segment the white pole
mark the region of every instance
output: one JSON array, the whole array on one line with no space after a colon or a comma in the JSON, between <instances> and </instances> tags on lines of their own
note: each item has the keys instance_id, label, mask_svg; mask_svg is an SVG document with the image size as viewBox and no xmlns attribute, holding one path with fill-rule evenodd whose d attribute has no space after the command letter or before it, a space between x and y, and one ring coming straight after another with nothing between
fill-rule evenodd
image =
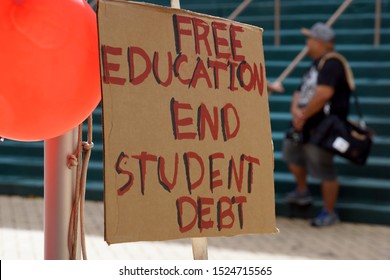
<instances>
[{"instance_id":1,"label":"white pole","mask_svg":"<svg viewBox=\"0 0 390 280\"><path fill-rule=\"evenodd\" d=\"M77 147L78 131L78 127L63 135L52 139L45 140L44 149L44 258L47 260L68 260L70 256L68 248L68 234L74 191L74 187L76 168L69 169L67 165L68 156L74 153Z\"/></svg>"}]
</instances>

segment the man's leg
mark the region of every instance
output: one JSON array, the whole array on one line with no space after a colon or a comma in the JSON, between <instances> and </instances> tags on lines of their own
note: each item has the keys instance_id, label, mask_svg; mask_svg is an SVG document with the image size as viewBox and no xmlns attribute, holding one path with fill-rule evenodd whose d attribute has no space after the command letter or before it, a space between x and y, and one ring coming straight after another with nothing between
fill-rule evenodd
<instances>
[{"instance_id":1,"label":"man's leg","mask_svg":"<svg viewBox=\"0 0 390 280\"><path fill-rule=\"evenodd\" d=\"M312 226L328 226L339 222L339 218L335 210L335 208L339 191L339 185L335 168L333 161L333 154L327 151L310 144L306 144L305 147L305 152L308 162L308 173L314 177L322 181L321 188L323 203L323 209L312 222Z\"/></svg>"},{"instance_id":2,"label":"man's leg","mask_svg":"<svg viewBox=\"0 0 390 280\"><path fill-rule=\"evenodd\" d=\"M308 205L312 203L312 198L309 193L307 184L306 180L307 174L304 155L303 148L302 144L293 142L286 138L283 144L283 157L284 161L288 164L289 169L293 175L296 183L296 188L285 196L285 202L295 204L302 205Z\"/></svg>"},{"instance_id":3,"label":"man's leg","mask_svg":"<svg viewBox=\"0 0 390 280\"><path fill-rule=\"evenodd\" d=\"M337 180L326 180L328 181L323 181L321 187L322 189L323 207L326 211L330 213L334 212L335 206L337 201L339 190L339 184Z\"/></svg>"},{"instance_id":4,"label":"man's leg","mask_svg":"<svg viewBox=\"0 0 390 280\"><path fill-rule=\"evenodd\" d=\"M308 190L306 181L307 173L306 168L303 167L295 164L290 164L288 165L289 169L294 176L297 184L297 191L300 193L304 193Z\"/></svg>"}]
</instances>

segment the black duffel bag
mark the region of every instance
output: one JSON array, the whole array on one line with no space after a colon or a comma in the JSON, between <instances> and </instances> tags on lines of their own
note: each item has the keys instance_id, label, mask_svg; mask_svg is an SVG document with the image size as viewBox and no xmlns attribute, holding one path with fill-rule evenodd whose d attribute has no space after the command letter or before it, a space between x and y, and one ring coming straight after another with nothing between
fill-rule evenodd
<instances>
[{"instance_id":1,"label":"black duffel bag","mask_svg":"<svg viewBox=\"0 0 390 280\"><path fill-rule=\"evenodd\" d=\"M341 119L335 115L328 115L315 129L311 131L310 142L316 145L328 150L345 158L358 165L364 165L366 162L372 146L372 133L368 130Z\"/></svg>"}]
</instances>

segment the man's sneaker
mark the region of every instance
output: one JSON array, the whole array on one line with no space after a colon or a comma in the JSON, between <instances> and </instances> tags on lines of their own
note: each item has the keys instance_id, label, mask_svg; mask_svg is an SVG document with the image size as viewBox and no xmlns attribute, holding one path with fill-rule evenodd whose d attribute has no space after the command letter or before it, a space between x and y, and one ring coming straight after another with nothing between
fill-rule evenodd
<instances>
[{"instance_id":1,"label":"man's sneaker","mask_svg":"<svg viewBox=\"0 0 390 280\"><path fill-rule=\"evenodd\" d=\"M322 210L316 218L312 220L311 225L316 227L329 226L340 222L340 220L338 214L334 212L327 212L326 210Z\"/></svg>"},{"instance_id":2,"label":"man's sneaker","mask_svg":"<svg viewBox=\"0 0 390 280\"><path fill-rule=\"evenodd\" d=\"M288 203L296 204L302 206L311 204L313 199L312 198L309 192L310 191L307 191L303 193L301 193L296 190L293 191L288 193L285 198L285 201Z\"/></svg>"}]
</instances>

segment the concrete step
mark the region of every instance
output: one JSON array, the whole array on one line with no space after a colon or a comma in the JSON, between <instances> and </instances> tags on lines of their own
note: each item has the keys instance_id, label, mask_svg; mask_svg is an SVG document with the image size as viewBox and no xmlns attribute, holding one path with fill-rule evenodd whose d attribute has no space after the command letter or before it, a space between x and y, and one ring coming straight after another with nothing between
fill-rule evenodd
<instances>
[{"instance_id":1,"label":"concrete step","mask_svg":"<svg viewBox=\"0 0 390 280\"><path fill-rule=\"evenodd\" d=\"M390 137L390 132L389 128L390 118L388 117L378 117L369 115L365 115L364 118L368 127L374 131L376 135ZM291 116L289 112L283 113L275 112L271 112L271 123L272 131L284 131L289 128L291 120ZM349 119L356 122L359 118L355 115L351 115Z\"/></svg>"},{"instance_id":2,"label":"concrete step","mask_svg":"<svg viewBox=\"0 0 390 280\"><path fill-rule=\"evenodd\" d=\"M356 92L359 98L368 97L388 97L389 95L390 83L390 79L373 79L359 78L355 80L356 88ZM293 72L290 76L283 81L283 85L285 89L285 94L292 94L298 87L301 81L301 76L295 76ZM267 81L272 81L276 80L277 76L267 76Z\"/></svg>"},{"instance_id":3,"label":"concrete step","mask_svg":"<svg viewBox=\"0 0 390 280\"><path fill-rule=\"evenodd\" d=\"M360 108L363 115L388 116L388 108L390 108L390 97L358 97ZM289 112L290 110L291 101L292 97L286 94L274 94L269 97L270 109L271 112ZM355 104L354 97L351 97L350 104L350 114L356 115L356 109Z\"/></svg>"},{"instance_id":4,"label":"concrete step","mask_svg":"<svg viewBox=\"0 0 390 280\"><path fill-rule=\"evenodd\" d=\"M321 12L323 14L328 15L328 18L337 10L342 3L342 0L324 1L303 1L282 1L280 7L280 11L282 18L284 15L301 14L309 14ZM181 8L193 11L222 17L227 17L241 2L221 1L209 1L205 4L204 0L200 1L182 1ZM274 1L270 0L266 1L256 0L249 5L247 9L242 12L241 16L266 16L273 15L274 11ZM367 13L374 13L375 9L375 2L368 0L355 0L345 11L344 15ZM384 0L382 6L382 12L387 14L390 10L387 0ZM165 5L170 4L165 2Z\"/></svg>"},{"instance_id":5,"label":"concrete step","mask_svg":"<svg viewBox=\"0 0 390 280\"><path fill-rule=\"evenodd\" d=\"M385 62L390 60L390 45L383 45L376 47L371 44L366 45L344 44L340 44L336 46L336 50L342 54L351 62ZM276 61L292 61L304 47L304 43L303 40L300 44L290 45L282 45L278 47L274 47L273 43L264 45L265 61L267 67L267 62ZM307 57L305 61L310 61Z\"/></svg>"},{"instance_id":6,"label":"concrete step","mask_svg":"<svg viewBox=\"0 0 390 280\"><path fill-rule=\"evenodd\" d=\"M300 14L287 14L282 16L280 20L280 29L295 29L299 30L303 27L310 28L315 23L319 21L325 22L329 19L329 15L317 12L309 14L307 12ZM336 42L338 42L337 38L338 30L341 29L350 29L355 30L375 26L375 13L361 13L359 14L342 14L332 26L336 32ZM275 22L273 13L266 15L261 15L237 16L236 21L256 26L263 28L266 32L274 30L274 26ZM390 26L390 14L383 13L381 17L382 27L383 28Z\"/></svg>"},{"instance_id":7,"label":"concrete step","mask_svg":"<svg viewBox=\"0 0 390 280\"><path fill-rule=\"evenodd\" d=\"M357 223L379 224L388 225L390 224L390 207L386 204L355 203L352 203L347 201L339 200L336 209L340 217L341 221L345 221ZM303 207L293 206L285 203L284 199L284 195L280 195L276 194L276 214L279 216L283 216L293 218L297 218L312 219L317 215L322 208L322 201L320 198L316 198L311 206Z\"/></svg>"},{"instance_id":8,"label":"concrete step","mask_svg":"<svg viewBox=\"0 0 390 280\"><path fill-rule=\"evenodd\" d=\"M355 79L364 78L384 79L388 77L388 73L390 72L390 54L389 56L389 61L373 62L369 61L363 62L358 62L352 61L349 63L354 75ZM275 76L283 72L286 67L291 63L291 61L285 60L266 60L265 66L267 75ZM302 76L312 64L310 60L306 60L299 63L294 71L294 76Z\"/></svg>"},{"instance_id":9,"label":"concrete step","mask_svg":"<svg viewBox=\"0 0 390 280\"><path fill-rule=\"evenodd\" d=\"M44 197L44 182L43 178L27 178L24 176L7 176L5 177L0 175L0 195L9 195L24 196L29 197L33 196ZM99 181L94 181L88 180L86 187L86 199L88 200L103 201L103 182Z\"/></svg>"},{"instance_id":10,"label":"concrete step","mask_svg":"<svg viewBox=\"0 0 390 280\"><path fill-rule=\"evenodd\" d=\"M389 158L390 156L390 137L384 137L376 135L373 140L374 142L370 154L370 159L371 157L382 158ZM275 131L272 133L272 137L274 145L275 152L281 151L282 147L282 143L285 136L285 131ZM375 171L373 175L374 177L375 175ZM388 177L390 178L390 174Z\"/></svg>"},{"instance_id":11,"label":"concrete step","mask_svg":"<svg viewBox=\"0 0 390 280\"><path fill-rule=\"evenodd\" d=\"M362 166L358 166L349 162L345 159L338 156L336 156L334 160L338 174L342 176L358 176L363 179L374 179L389 180L388 184L390 188L390 177L389 173L390 165L390 161L388 158L371 156L369 158L366 165ZM277 151L274 155L275 162L275 166L274 168L276 172L289 172L287 165L282 159L282 152Z\"/></svg>"},{"instance_id":12,"label":"concrete step","mask_svg":"<svg viewBox=\"0 0 390 280\"><path fill-rule=\"evenodd\" d=\"M374 40L374 28L367 28L365 29L358 29L354 30L348 29L340 29L336 31L337 41L337 45L346 44L364 44L368 45L373 44ZM294 29L284 29L280 31L280 40L281 44L285 45L292 44L305 44L306 37L302 34L300 30ZM273 30L263 32L263 44L273 44L275 35ZM390 44L390 29L381 29L381 44Z\"/></svg>"},{"instance_id":13,"label":"concrete step","mask_svg":"<svg viewBox=\"0 0 390 280\"><path fill-rule=\"evenodd\" d=\"M339 176L338 178L340 185L339 197L341 201L348 201L352 203L363 203L380 205L385 204L390 207L387 202L390 200L390 185L389 180L383 179L363 178L355 176ZM288 172L275 172L274 174L275 186L275 193L283 196L284 197L287 193L295 188L295 182L292 174ZM321 197L320 181L308 177L309 189L314 197Z\"/></svg>"},{"instance_id":14,"label":"concrete step","mask_svg":"<svg viewBox=\"0 0 390 280\"><path fill-rule=\"evenodd\" d=\"M15 141L7 139L4 140L4 141L0 143L0 153L2 158L11 157L16 156L14 157L20 156L39 157L43 158L44 154L44 143L43 141L31 142L27 142Z\"/></svg>"}]
</instances>

